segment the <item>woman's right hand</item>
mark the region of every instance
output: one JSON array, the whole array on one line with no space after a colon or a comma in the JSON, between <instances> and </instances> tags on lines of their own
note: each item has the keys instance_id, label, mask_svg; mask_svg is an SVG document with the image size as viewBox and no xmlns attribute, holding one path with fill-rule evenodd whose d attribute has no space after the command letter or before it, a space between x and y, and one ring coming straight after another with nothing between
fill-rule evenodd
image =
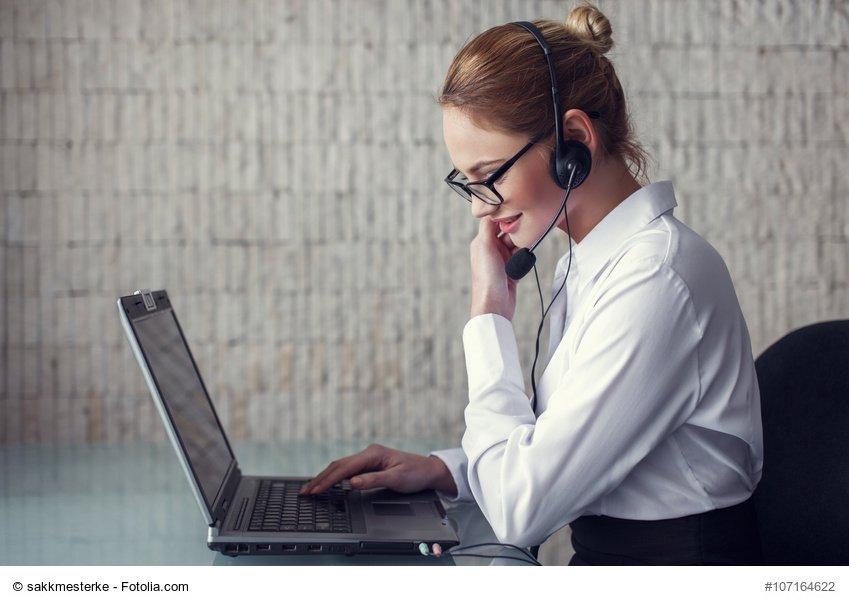
<instances>
[{"instance_id":1,"label":"woman's right hand","mask_svg":"<svg viewBox=\"0 0 849 606\"><path fill-rule=\"evenodd\" d=\"M367 489L384 487L402 493L410 493L431 488L441 490L448 494L457 495L457 488L449 471L441 459L435 456L423 456L394 449L377 444L372 444L358 453L333 461L321 472L301 487L300 494L315 494L323 492L343 480L349 479L352 487L356 489Z\"/></svg>"}]
</instances>

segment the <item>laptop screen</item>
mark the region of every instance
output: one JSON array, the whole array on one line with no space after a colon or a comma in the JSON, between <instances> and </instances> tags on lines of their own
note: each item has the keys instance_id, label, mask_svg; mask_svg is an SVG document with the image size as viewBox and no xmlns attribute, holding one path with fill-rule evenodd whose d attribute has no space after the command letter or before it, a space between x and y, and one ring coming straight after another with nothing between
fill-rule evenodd
<instances>
[{"instance_id":1,"label":"laptop screen","mask_svg":"<svg viewBox=\"0 0 849 606\"><path fill-rule=\"evenodd\" d=\"M138 340L165 406L210 510L232 461L233 457L223 432L179 328L172 310L168 308L162 311L137 318L132 321Z\"/></svg>"}]
</instances>

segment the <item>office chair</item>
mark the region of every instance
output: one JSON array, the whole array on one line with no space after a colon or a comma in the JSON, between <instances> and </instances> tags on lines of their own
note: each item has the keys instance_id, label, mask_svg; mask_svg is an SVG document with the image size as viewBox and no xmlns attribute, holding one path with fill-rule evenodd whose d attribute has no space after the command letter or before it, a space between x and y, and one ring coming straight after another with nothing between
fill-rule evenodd
<instances>
[{"instance_id":1,"label":"office chair","mask_svg":"<svg viewBox=\"0 0 849 606\"><path fill-rule=\"evenodd\" d=\"M849 565L849 319L812 324L792 331L765 350L755 362L761 398L764 445L763 475L753 495L765 564L812 564Z\"/></svg>"}]
</instances>

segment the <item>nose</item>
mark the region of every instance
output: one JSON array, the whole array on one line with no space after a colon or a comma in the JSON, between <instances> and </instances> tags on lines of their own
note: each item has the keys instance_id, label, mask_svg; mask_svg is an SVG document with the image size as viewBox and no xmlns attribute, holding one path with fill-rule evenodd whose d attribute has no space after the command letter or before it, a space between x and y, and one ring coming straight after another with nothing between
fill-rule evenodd
<instances>
[{"instance_id":1,"label":"nose","mask_svg":"<svg viewBox=\"0 0 849 606\"><path fill-rule=\"evenodd\" d=\"M472 210L473 216L477 219L483 218L496 212L498 208L496 205L488 204L484 202L475 196L472 196Z\"/></svg>"}]
</instances>

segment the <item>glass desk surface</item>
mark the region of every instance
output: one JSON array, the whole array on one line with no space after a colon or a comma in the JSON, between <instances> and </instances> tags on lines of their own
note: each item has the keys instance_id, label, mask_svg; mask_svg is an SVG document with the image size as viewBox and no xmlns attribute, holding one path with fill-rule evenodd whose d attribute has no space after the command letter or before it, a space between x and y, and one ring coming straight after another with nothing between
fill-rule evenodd
<instances>
[{"instance_id":1,"label":"glass desk surface","mask_svg":"<svg viewBox=\"0 0 849 606\"><path fill-rule=\"evenodd\" d=\"M0 564L21 565L367 565L527 565L519 561L495 557L427 557L415 555L377 555L225 556L206 547L207 527L170 442L152 443L75 445L12 445L0 447ZM367 446L371 441L335 441L331 443L299 442L264 443L235 441L232 445L243 473L312 476L324 469L332 460L355 453ZM497 541L491 528L475 503L445 505L450 520L455 524L462 545ZM373 440L387 446L421 454L446 446L418 440ZM516 550L506 547L488 546L469 549L469 553L523 557Z\"/></svg>"}]
</instances>

